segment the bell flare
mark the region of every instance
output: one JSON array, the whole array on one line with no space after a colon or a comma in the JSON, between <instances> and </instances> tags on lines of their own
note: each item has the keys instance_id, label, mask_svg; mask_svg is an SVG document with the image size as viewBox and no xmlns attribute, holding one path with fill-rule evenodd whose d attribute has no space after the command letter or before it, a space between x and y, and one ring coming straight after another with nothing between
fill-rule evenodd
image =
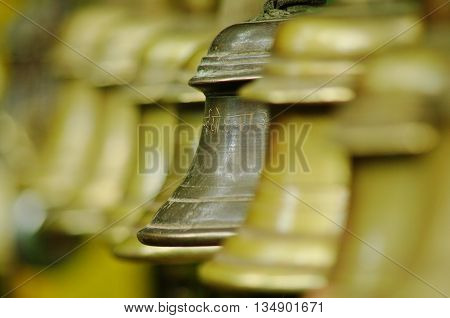
<instances>
[{"instance_id":1,"label":"bell flare","mask_svg":"<svg viewBox=\"0 0 450 318\"><path fill-rule=\"evenodd\" d=\"M159 210L148 225L138 233L139 240L146 245L161 246L209 246L220 245L222 240L234 234L243 222L249 205L254 196L262 168L267 140L266 136L268 127L267 123L268 113L267 107L258 103L240 101L238 97L208 97L200 142L187 176L183 182ZM250 133L246 133L247 128L256 128Z\"/></svg>"},{"instance_id":2,"label":"bell flare","mask_svg":"<svg viewBox=\"0 0 450 318\"><path fill-rule=\"evenodd\" d=\"M118 257L125 260L143 261L155 264L183 264L194 263L207 260L215 254L220 248L219 246L181 247L168 247L148 246L141 244L135 236L130 236L129 238L114 248L113 253Z\"/></svg>"},{"instance_id":3,"label":"bell flare","mask_svg":"<svg viewBox=\"0 0 450 318\"><path fill-rule=\"evenodd\" d=\"M277 118L277 123L284 125L290 124L299 127L310 124L310 130L302 146L309 169L293 168L295 158L285 155L295 134L281 134L271 134L270 143L272 157L285 158L284 168L277 172L270 167L270 160L266 161L263 174L252 202L245 222L236 235L226 240L221 251L200 270L201 279L208 284L236 289L270 292L302 292L316 290L326 286L337 261L342 233L346 226L349 194L349 185L351 176L349 155L343 147L333 139L334 120L321 112L312 114L304 114L300 111L292 111Z\"/></svg>"},{"instance_id":4,"label":"bell flare","mask_svg":"<svg viewBox=\"0 0 450 318\"><path fill-rule=\"evenodd\" d=\"M225 243L222 251L214 258L203 265L199 272L201 280L207 284L213 286L233 289L272 292L296 292L309 291L325 287L328 283L328 278L336 261L339 242L334 236L300 235L291 234L283 235L254 228L245 227L237 235L228 239Z\"/></svg>"},{"instance_id":5,"label":"bell flare","mask_svg":"<svg viewBox=\"0 0 450 318\"><path fill-rule=\"evenodd\" d=\"M210 229L204 228L183 230L179 228L175 228L171 229L167 228L149 228L138 232L138 239L144 244L155 246L166 247L184 246L189 247L189 246L193 247L201 245L208 246L214 246L219 245L222 240L233 235L235 231L235 228L231 227L229 228L214 228Z\"/></svg>"},{"instance_id":6,"label":"bell flare","mask_svg":"<svg viewBox=\"0 0 450 318\"><path fill-rule=\"evenodd\" d=\"M303 272L299 269L295 268L275 268L269 267L263 268L258 265L243 265L237 268L224 263L212 262L208 262L199 269L200 280L208 276L208 280L204 284L217 286L226 289L235 289L258 292L277 293L294 293L299 292L298 285L308 286L308 290L320 289L326 286L327 281L321 273L314 274L309 271Z\"/></svg>"}]
</instances>

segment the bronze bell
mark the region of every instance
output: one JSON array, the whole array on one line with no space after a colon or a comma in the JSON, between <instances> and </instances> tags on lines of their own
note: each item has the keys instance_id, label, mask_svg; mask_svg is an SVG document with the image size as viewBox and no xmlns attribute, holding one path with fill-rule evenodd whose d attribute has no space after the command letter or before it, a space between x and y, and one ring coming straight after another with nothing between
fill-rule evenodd
<instances>
[{"instance_id":1,"label":"bronze bell","mask_svg":"<svg viewBox=\"0 0 450 318\"><path fill-rule=\"evenodd\" d=\"M177 81L166 84L166 90L161 91L159 102L166 106L169 102L178 106L173 109L179 119L178 126L174 128L174 142L173 157L170 161L169 173L156 198L141 208L142 215L139 221L128 228L127 238L114 247L114 254L121 258L131 260L151 261L153 263L183 263L200 260L208 257L217 250L217 247L170 247L148 246L141 244L136 237L137 230L143 227L153 217L156 212L167 200L180 184L187 172L189 162L185 162L187 153L194 153L198 143L203 112L200 107L204 97L185 83ZM199 61L199 52L204 53L205 49L201 49L193 55L185 66L186 70L178 70L178 79L185 78L186 73L192 73ZM183 135L183 129L187 134ZM148 176L153 177L153 173Z\"/></svg>"},{"instance_id":2,"label":"bronze bell","mask_svg":"<svg viewBox=\"0 0 450 318\"><path fill-rule=\"evenodd\" d=\"M418 245L422 247L427 235L435 235L426 232L426 225L431 213L439 213L438 203L439 189L436 185L443 181L447 172L442 165L446 146L439 139L433 97L440 96L445 89L446 66L438 55L421 47L411 47L407 49L389 51L369 62L367 75L364 80L362 96L338 115L340 125L338 137L355 156L354 165L353 195L348 234L345 238L340 261L329 290L325 291L326 295L342 297L394 297L401 294L401 288L406 279L422 286L411 273L417 273L413 266L416 262ZM428 292L437 295L430 286L424 285ZM439 165L441 177L437 177L436 170ZM420 276L427 281L428 277Z\"/></svg>"},{"instance_id":3,"label":"bronze bell","mask_svg":"<svg viewBox=\"0 0 450 318\"><path fill-rule=\"evenodd\" d=\"M228 288L272 292L304 292L325 287L328 283L338 259L341 239L346 225L350 190L351 165L350 156L345 146L335 137L336 123L334 112L356 96L357 81L365 71L362 66L344 74L339 73L376 47L386 35L397 34L399 21L414 21L413 16L377 15L362 11L342 12L343 8L326 7L323 11L290 21L281 26L276 37L272 62L267 65L264 77L244 87L240 92L243 97L266 102L272 105L271 134L269 153L255 199L250 206L247 219L237 235L226 240L222 251L200 268L200 278L207 283ZM418 33L412 33L394 44L409 43L416 39ZM274 170L274 159L283 159L280 171ZM289 152L303 150L304 157L294 157ZM380 19L385 20L383 30L378 30L376 23ZM304 133L303 144L291 142ZM297 134L292 134L288 127L294 127ZM337 74L336 80L326 83Z\"/></svg>"},{"instance_id":4,"label":"bronze bell","mask_svg":"<svg viewBox=\"0 0 450 318\"><path fill-rule=\"evenodd\" d=\"M164 205L160 208L151 222L138 233L139 240L146 245L161 246L212 246L220 244L221 240L233 234L243 221L249 202L253 199L255 187L258 181L266 146L267 108L263 103L243 101L237 95L237 90L244 84L260 76L262 65L266 63L273 40L275 29L281 20L261 20L259 21L237 24L227 28L218 35L213 42L206 57L202 60L196 76L189 83L203 92L206 97L205 110L199 146L186 178ZM244 168L247 152L254 155L253 166ZM256 127L251 138L242 132L250 127Z\"/></svg>"}]
</instances>

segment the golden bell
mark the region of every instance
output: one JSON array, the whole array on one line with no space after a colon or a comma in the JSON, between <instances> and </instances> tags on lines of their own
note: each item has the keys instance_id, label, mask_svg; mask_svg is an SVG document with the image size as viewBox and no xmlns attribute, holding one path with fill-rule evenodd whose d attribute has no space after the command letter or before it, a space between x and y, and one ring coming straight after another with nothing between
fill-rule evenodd
<instances>
[{"instance_id":1,"label":"golden bell","mask_svg":"<svg viewBox=\"0 0 450 318\"><path fill-rule=\"evenodd\" d=\"M423 23L416 23L419 19L419 15L415 6L391 3L384 5L374 3L367 7L363 3L371 1L356 1L353 5L350 0L348 5L340 4L327 6L321 11L316 14L310 14L281 25L274 44L274 56L266 68L264 78L242 88L241 95L247 99L264 100L273 104L283 104L312 103L332 101L345 102L355 98L355 88L365 69L364 58L373 51L383 48L412 45L423 37ZM408 32L402 32L408 27Z\"/></svg>"},{"instance_id":2,"label":"golden bell","mask_svg":"<svg viewBox=\"0 0 450 318\"><path fill-rule=\"evenodd\" d=\"M364 93L360 98L339 114L340 127L338 137L356 157L354 164L353 196L348 233L345 238L340 261L329 290L324 292L329 296L389 297L398 296L403 280L417 280L411 267L415 262L418 246L422 246L429 214L435 205L433 200L436 187L436 168L433 162L440 163L443 154L433 155L440 139L436 125L432 97L441 95L447 84L445 65L435 52L418 47L389 51L369 61L367 75L363 81Z\"/></svg>"},{"instance_id":3,"label":"golden bell","mask_svg":"<svg viewBox=\"0 0 450 318\"><path fill-rule=\"evenodd\" d=\"M445 59L445 63L439 69L446 74L446 87L430 106L436 107L436 111L439 122L437 126L440 138L438 147L430 153L429 164L431 168L429 174L433 182L431 186L433 190L429 198L429 205L427 209L427 219L426 228L421 239L421 243L415 251L416 259L409 269L429 283L429 286L410 276L404 280L395 292L394 297L447 297L450 293L450 281L447 272L450 265L450 254L448 242L448 229L450 225L449 213L450 207L449 183L450 179L448 163L450 152L450 75L450 63L449 56L450 43L449 39L450 27L448 20L450 11L447 5L447 13L437 17L432 17L433 23L430 33L429 43L434 53L441 53Z\"/></svg>"},{"instance_id":4,"label":"golden bell","mask_svg":"<svg viewBox=\"0 0 450 318\"><path fill-rule=\"evenodd\" d=\"M185 176L192 157L188 153L193 155L198 143L203 112L199 107L205 96L187 85L187 80L192 76L201 58L206 52L206 48L203 43L204 35L200 34L195 38L193 33L184 38L178 36L174 37L162 38L160 44L156 43L149 50L160 50L160 48L178 46L178 52L186 52L177 56L171 56L171 50L166 53L169 58L166 63L161 63L161 57L156 56L160 63L156 63L151 59L147 60L147 66L142 69L144 76L139 77L141 81L150 74L154 74L162 65L168 64L169 72L173 72L172 76L168 77L166 82L159 78L154 78L149 82L145 82L145 87L138 82L137 86L153 97L157 97L158 104L166 106L172 104L177 106L172 110L178 119L178 125L168 132L161 129L156 129L162 139L169 134L173 135L175 147L171 154L175 157L170 162L169 173L165 182L160 188L161 192L152 200L153 193L146 196L149 203L139 208L142 215L141 220L131 225L126 226L127 236L114 249L114 253L119 257L127 259L148 261L162 263L183 263L206 258L218 248L212 247L154 247L141 244L136 237L137 230L146 224L153 217L155 213L179 185ZM148 173L149 178L153 177L153 173ZM155 56L148 52L146 56ZM158 105L150 105L155 109ZM169 45L169 38L173 43ZM130 193L135 192L130 188Z\"/></svg>"},{"instance_id":5,"label":"golden bell","mask_svg":"<svg viewBox=\"0 0 450 318\"><path fill-rule=\"evenodd\" d=\"M152 200L159 192L162 188L167 176L167 170L172 161L172 156L174 144L173 138L165 138L164 133L175 130L177 119L171 114L177 110L173 105L165 105L165 109L161 109L154 105L140 105L141 111L141 117L139 125L137 128L137 140L138 146L135 150L137 154L130 181L127 187L126 193L123 199L115 206L108 208L109 219L112 223L120 221L120 223L112 228L109 232L108 241L113 244L121 242L130 235L130 229L141 217L145 208L151 204ZM159 169L153 169L157 164ZM148 125L153 129L147 129ZM146 170L151 169L151 173Z\"/></svg>"},{"instance_id":6,"label":"golden bell","mask_svg":"<svg viewBox=\"0 0 450 318\"><path fill-rule=\"evenodd\" d=\"M87 142L91 139L95 147L89 155L89 165L86 169L86 177L77 189L73 199L66 205L53 209L45 230L54 230L73 235L82 235L96 233L104 228L108 222L108 217L105 212L118 204L123 198L130 179L136 156L136 130L139 120L139 112L129 95L119 90L111 89L105 94L101 114L96 133L79 142ZM66 155L74 156L72 152ZM78 138L74 134L71 138Z\"/></svg>"},{"instance_id":7,"label":"golden bell","mask_svg":"<svg viewBox=\"0 0 450 318\"><path fill-rule=\"evenodd\" d=\"M164 30L170 25L170 18L164 16L158 19L154 18L147 22L148 17L144 20L134 18L123 19L108 30L101 40L95 59L97 67L91 67L90 81L96 86L100 87L114 85L123 85L134 81L142 62L143 55L148 47L158 40Z\"/></svg>"},{"instance_id":8,"label":"golden bell","mask_svg":"<svg viewBox=\"0 0 450 318\"><path fill-rule=\"evenodd\" d=\"M202 280L209 284L228 288L272 292L301 292L320 289L327 285L337 261L341 238L345 228L348 210L351 162L347 149L335 136L336 123L333 114L335 108L356 97L357 80L364 71L364 67L359 67L342 76L342 72L379 44L384 34L395 34L404 18L403 14L399 16L370 15L366 11L343 14L340 8L327 8L315 15L310 15L282 24L275 39L273 63L269 63L265 70L265 77L242 88L241 95L246 98L260 100L273 105L270 151L255 199L250 206L247 220L236 236L225 241L223 249L215 258L202 266L199 273ZM297 136L288 130L295 126L299 135L304 134L304 144L295 143ZM272 170L273 162L285 157L281 171ZM376 22L380 19L386 22L382 31L377 31ZM407 36L407 43L417 41L420 33ZM299 149L305 157L289 155L289 151L296 153ZM405 20L414 22L412 14ZM326 38L326 44L320 41Z\"/></svg>"},{"instance_id":9,"label":"golden bell","mask_svg":"<svg viewBox=\"0 0 450 318\"><path fill-rule=\"evenodd\" d=\"M100 5L96 6L88 6L74 12L63 24L60 31L64 44L60 43L53 49L52 53L55 62L53 66L54 71L58 76L69 78L87 79L92 68L92 63L87 59L92 59L97 56L98 47L108 30L126 16L126 10L117 6L109 5Z\"/></svg>"},{"instance_id":10,"label":"golden bell","mask_svg":"<svg viewBox=\"0 0 450 318\"><path fill-rule=\"evenodd\" d=\"M450 140L449 119L448 114L445 119L438 128L440 133L440 142L438 148L429 154L430 158L428 163L431 168L428 172L432 180L429 184L433 191L429 198L426 213L426 228L420 239L420 245L414 249L415 261L410 268L414 273L425 280L429 285L425 284L414 277L410 276L406 277L397 287L393 292L394 297L447 297L450 293L450 281L447 274L450 263L450 251L447 243L448 239L448 229L450 225L449 212L450 208L449 195L450 183L450 170L447 163L450 153ZM447 98L447 108L449 106Z\"/></svg>"},{"instance_id":11,"label":"golden bell","mask_svg":"<svg viewBox=\"0 0 450 318\"><path fill-rule=\"evenodd\" d=\"M55 208L62 207L70 203L75 197L77 192L88 176L93 153L97 145L96 140L91 137L99 134L102 111L102 97L100 93L88 85L80 81L72 81L63 84L59 90L54 113L46 142L39 154L40 160L39 172L32 186L43 197L49 208Z\"/></svg>"},{"instance_id":12,"label":"golden bell","mask_svg":"<svg viewBox=\"0 0 450 318\"><path fill-rule=\"evenodd\" d=\"M129 229L128 237L114 248L114 254L121 258L134 260L149 261L153 263L183 263L205 259L217 251L218 247L170 247L148 246L141 244L136 237L136 233L138 229L143 227L154 215L157 210L163 205L179 185L185 176L188 166L181 161L186 157L187 153L194 152L198 143L203 111L199 108L200 104L192 104L190 105L179 105L178 116L183 120L174 131L175 142L174 157L171 168L164 184L161 188L161 191L150 204L141 208L143 213L140 221L131 227ZM182 127L187 128L187 136L182 135Z\"/></svg>"}]
</instances>

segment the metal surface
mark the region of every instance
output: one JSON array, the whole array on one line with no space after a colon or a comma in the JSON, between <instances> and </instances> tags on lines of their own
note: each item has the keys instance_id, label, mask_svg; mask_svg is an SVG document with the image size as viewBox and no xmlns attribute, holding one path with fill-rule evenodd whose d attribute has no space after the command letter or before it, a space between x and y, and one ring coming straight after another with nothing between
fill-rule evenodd
<instances>
[{"instance_id":1,"label":"metal surface","mask_svg":"<svg viewBox=\"0 0 450 318\"><path fill-rule=\"evenodd\" d=\"M202 118L201 104L192 104L190 105L179 105L178 115L184 122L180 122L178 127L173 131L175 139L174 157L171 162L172 166L166 179L161 191L152 203L141 208L142 216L138 223L128 228L128 236L120 243L114 247L114 254L121 258L130 260L145 261L153 263L174 264L187 263L199 261L209 258L217 251L219 247L169 247L147 246L140 243L136 236L136 232L148 222L176 189L183 179L187 171L188 167L183 161L190 157L189 153L193 154L197 146L199 138ZM192 129L188 128L193 135L183 136L181 127L186 123L192 127Z\"/></svg>"},{"instance_id":2,"label":"metal surface","mask_svg":"<svg viewBox=\"0 0 450 318\"><path fill-rule=\"evenodd\" d=\"M200 143L187 177L170 198L161 208L148 226L139 232L138 237L143 244L159 246L211 246L218 245L222 239L233 234L236 228L242 223L248 204L253 197L255 188L261 169L266 143L267 108L260 103L244 102L236 95L236 90L246 82L259 76L263 64L267 59L277 22L240 23L221 32L212 44L207 56L202 60L197 73L190 83L204 92L206 96L206 104ZM254 169L244 171L242 166L248 153L256 155ZM242 131L251 126L258 127L257 136L251 141Z\"/></svg>"},{"instance_id":3,"label":"metal surface","mask_svg":"<svg viewBox=\"0 0 450 318\"><path fill-rule=\"evenodd\" d=\"M264 176L259 184L255 200L251 203L246 221L236 236L226 240L223 249L214 259L203 266L200 271L200 276L206 283L231 288L257 291L278 292L295 292L323 287L336 261L342 228L338 227L345 225L349 192L348 186L350 179L350 164L346 150L332 138L334 126L332 118L316 106L316 112L307 113L298 108L281 115L273 124L279 127L295 127L299 129L306 124L312 126L302 146L302 150L309 165L307 170L290 152L297 136L286 129L282 130L270 143L271 158L286 158L281 164L282 170L275 172L267 167L272 164L267 161Z\"/></svg>"},{"instance_id":4,"label":"metal surface","mask_svg":"<svg viewBox=\"0 0 450 318\"><path fill-rule=\"evenodd\" d=\"M205 283L227 288L269 292L303 292L320 289L327 286L337 262L340 245L347 219L350 189L351 167L350 155L344 144L336 138L336 123L333 112L343 106L343 102L355 99L357 81L364 72L365 67L358 67L348 75L340 76L343 70L376 47L384 37L399 31L406 21L413 21L414 14L385 16L377 12L344 10L337 7L324 9L315 15L306 15L283 24L277 34L274 47L274 57L265 69L265 77L246 86L240 92L243 97L268 103L274 113L272 125L275 134L281 127L289 140L298 137L288 133L288 127L310 127L302 144L285 142L281 136L271 141L263 178L259 185L256 198L251 204L246 221L237 235L225 241L223 250L200 268L199 275ZM421 33L417 31L410 34L394 45L417 41ZM277 172L269 168L273 166L272 158L284 158L283 170ZM306 162L302 167L294 150L302 150ZM381 18L385 22L381 30L378 25ZM338 80L326 83L336 75ZM283 114L277 117L277 110Z\"/></svg>"},{"instance_id":5,"label":"metal surface","mask_svg":"<svg viewBox=\"0 0 450 318\"><path fill-rule=\"evenodd\" d=\"M445 182L446 169L441 167L442 178L435 175L446 146L440 140L433 98L442 94L448 82L448 68L435 52L417 47L386 52L370 62L363 84L364 89L362 97L339 114L340 128L339 138L344 142L357 158L354 162L353 195L349 230L368 243L364 244L347 234L343 245L341 259L331 286L326 294L330 296L347 297L393 297L402 293L402 286L405 281L414 280L402 267L411 268L417 261L418 247L423 245L430 215L440 210L434 199L440 195L439 182ZM381 255L389 255L400 267ZM437 294L429 287L428 294Z\"/></svg>"},{"instance_id":6,"label":"metal surface","mask_svg":"<svg viewBox=\"0 0 450 318\"><path fill-rule=\"evenodd\" d=\"M241 96L248 99L263 100L271 104L302 103L320 103L332 101L346 102L355 98L358 81L364 72L364 56L384 45L383 49L391 47L415 44L423 37L423 23L416 23L419 19L419 14L415 7L401 4L393 4L387 7L373 4L369 9L362 4L357 4L346 6L337 4L323 9L316 14L308 14L281 25L276 37L273 50L273 57L264 70L264 77L243 88L241 92ZM402 32L411 25L415 25L407 32Z\"/></svg>"}]
</instances>

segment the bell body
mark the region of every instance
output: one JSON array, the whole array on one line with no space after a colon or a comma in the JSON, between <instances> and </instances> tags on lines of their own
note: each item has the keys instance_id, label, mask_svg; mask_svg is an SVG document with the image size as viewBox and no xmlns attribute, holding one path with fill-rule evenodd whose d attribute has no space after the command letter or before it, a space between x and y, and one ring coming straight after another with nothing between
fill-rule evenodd
<instances>
[{"instance_id":1,"label":"bell body","mask_svg":"<svg viewBox=\"0 0 450 318\"><path fill-rule=\"evenodd\" d=\"M83 57L93 58L98 55L98 46L109 30L116 24L123 20L126 15L123 9L117 6L109 6L101 5L99 6L90 6L76 11L61 25L61 37L65 42L70 44L71 49L62 44L58 44L53 50L53 55L55 59L54 71L61 77L67 78L88 79L92 64Z\"/></svg>"},{"instance_id":2,"label":"bell body","mask_svg":"<svg viewBox=\"0 0 450 318\"><path fill-rule=\"evenodd\" d=\"M136 130L139 120L139 111L128 95L117 89L111 88L105 92L103 102L101 106L101 117L97 125L97 135L89 136L84 140L78 141L88 143L92 141L95 147L89 155L90 166L85 173L87 174L86 178L80 185L73 199L66 204L50 211L49 219L46 223L46 230L61 232L72 235L80 235L96 233L104 228L108 222L108 216L106 212L119 203L124 197L131 175L136 152ZM77 135L71 136L76 139ZM69 155L74 156L73 152Z\"/></svg>"},{"instance_id":3,"label":"bell body","mask_svg":"<svg viewBox=\"0 0 450 318\"><path fill-rule=\"evenodd\" d=\"M154 105L140 105L140 122L137 128L137 135L136 164L132 165L133 169L131 179L124 198L118 206L114 206L108 211L111 221L119 220L119 223L110 230L108 234L108 242L114 245L121 243L130 236L135 237L135 231L134 226L141 218L145 211L152 203L163 187L168 175L169 166L173 163L174 141L168 134L176 129L177 119L172 115L176 108L174 105L166 104L164 110Z\"/></svg>"},{"instance_id":4,"label":"bell body","mask_svg":"<svg viewBox=\"0 0 450 318\"><path fill-rule=\"evenodd\" d=\"M78 190L87 179L92 160L92 154L98 145L94 137L99 134L102 111L102 94L81 81L72 81L62 85L58 94L55 116L52 120L47 140L39 155L40 167L32 186L45 200L50 208L61 207L71 202L75 197Z\"/></svg>"},{"instance_id":5,"label":"bell body","mask_svg":"<svg viewBox=\"0 0 450 318\"><path fill-rule=\"evenodd\" d=\"M242 101L237 95L237 90L245 83L260 76L261 67L267 59L273 39L273 34L279 21L269 22L245 23L231 26L220 33L211 46L207 56L202 61L195 76L190 82L192 86L199 88L205 93L206 99L202 130L198 149L185 179L169 199L158 211L149 225L138 233L139 240L145 244L156 246L214 246L220 244L221 240L233 234L243 221L249 202L253 199L255 190L262 167L266 144L266 134L268 114L267 108L263 103Z\"/></svg>"},{"instance_id":6,"label":"bell body","mask_svg":"<svg viewBox=\"0 0 450 318\"><path fill-rule=\"evenodd\" d=\"M428 230L434 216L439 217L439 209L446 204L438 199L442 194L440 184L445 184L446 169L436 172L446 151L438 127L436 112L435 97L443 93L448 80L442 73L449 69L435 52L418 47L392 50L371 59L362 85L363 93L353 104L349 104L338 116L339 125L337 137L354 155L354 175L349 230L343 243L341 258L332 283L326 294L339 297L394 297L401 294L404 282L413 281L435 295L440 293L418 279L416 275L428 282L427 278L415 270L421 250L426 255L425 243L435 234L440 237L442 232L433 233Z\"/></svg>"},{"instance_id":7,"label":"bell body","mask_svg":"<svg viewBox=\"0 0 450 318\"><path fill-rule=\"evenodd\" d=\"M424 154L436 145L437 135L431 123L410 117L426 115L418 109L420 105L412 103L409 98L397 98L392 94L383 99L377 98L375 103L370 103L366 98L359 101L365 104L357 110L353 108L348 110L356 121L358 111L362 114L367 111L364 121L360 116L358 125L344 115L339 116L347 139L340 137L356 157L354 161L353 195L348 230L343 243L341 258L327 295L341 297L391 297L395 294L400 282L410 275L403 267L409 268L414 261L417 247L421 245L422 236L427 217L424 212L428 210L430 190L433 186L430 170L430 159ZM386 142L385 134L390 136L391 140ZM356 135L362 136L361 140L354 139ZM407 107L402 107L406 101Z\"/></svg>"},{"instance_id":8,"label":"bell body","mask_svg":"<svg viewBox=\"0 0 450 318\"><path fill-rule=\"evenodd\" d=\"M200 104L192 104L190 105L179 105L177 114L180 119L179 126L173 129L175 146L174 149L174 157L171 161L171 167L163 185L160 187L160 191L153 201L146 205L140 208L142 216L137 223L128 228L126 239L114 247L114 254L119 257L124 259L156 263L173 264L185 263L202 260L211 256L214 252L218 250L218 247L170 247L148 246L144 245L138 241L135 233L149 222L159 208L167 201L183 180L186 174L189 163L187 160L192 157L198 144L203 115L203 111ZM187 134L182 134L184 129ZM154 178L154 173L149 176Z\"/></svg>"},{"instance_id":9,"label":"bell body","mask_svg":"<svg viewBox=\"0 0 450 318\"><path fill-rule=\"evenodd\" d=\"M323 287L327 282L330 272L336 261L342 228L345 224L348 198L348 187L350 175L349 159L346 150L331 138L333 134L333 120L326 114L318 112L306 112L295 109L286 112L273 121L271 134L270 151L255 199L251 204L246 221L236 236L225 241L223 249L212 261L206 263L200 270L200 277L207 283L228 288L272 292L295 292ZM303 144L297 145L298 134L306 129L307 134ZM303 151L306 162L295 155ZM278 169L272 165L279 161ZM273 130L279 130L276 135Z\"/></svg>"},{"instance_id":10,"label":"bell body","mask_svg":"<svg viewBox=\"0 0 450 318\"><path fill-rule=\"evenodd\" d=\"M407 12L393 13L376 6L376 11L357 4L348 7L338 4L325 8L316 14L309 14L282 24L277 33L273 49L273 57L264 70L264 77L245 86L239 92L244 99L264 101L280 111L271 116L272 125L284 127L310 125L310 129L304 138L305 144L285 146L278 141L271 141L268 151L271 157L279 157L284 148L293 151L298 147L304 150L303 168L310 167L309 172L298 168L296 172L288 168L296 161L287 155L286 171L277 174L270 170L270 160L266 161L265 169L255 199L251 204L246 222L236 236L225 241L223 250L215 257L200 268L200 276L205 283L231 288L270 292L306 292L327 286L338 261L338 256L348 213L351 161L347 146L335 137L336 122L332 110L343 107L345 102L355 99L359 80L365 71L365 66L357 62L388 39L402 31L404 26L416 22L416 14L407 8ZM423 32L420 24L413 31L390 42L396 45L404 45L417 42Z\"/></svg>"},{"instance_id":11,"label":"bell body","mask_svg":"<svg viewBox=\"0 0 450 318\"><path fill-rule=\"evenodd\" d=\"M450 266L450 252L448 243L448 233L450 226L450 196L449 192L450 186L450 170L448 167L448 159L450 155L450 131L447 118L445 126L440 128L440 142L438 147L429 156L430 173L432 180L433 193L429 198L428 206L432 209L427 210L428 226L421 239L421 243L415 251L416 259L413 265L410 267L412 271L428 282L431 286L424 284L413 277L407 276L398 288L394 292L395 297L447 297L450 293L450 280L447 273Z\"/></svg>"}]
</instances>

